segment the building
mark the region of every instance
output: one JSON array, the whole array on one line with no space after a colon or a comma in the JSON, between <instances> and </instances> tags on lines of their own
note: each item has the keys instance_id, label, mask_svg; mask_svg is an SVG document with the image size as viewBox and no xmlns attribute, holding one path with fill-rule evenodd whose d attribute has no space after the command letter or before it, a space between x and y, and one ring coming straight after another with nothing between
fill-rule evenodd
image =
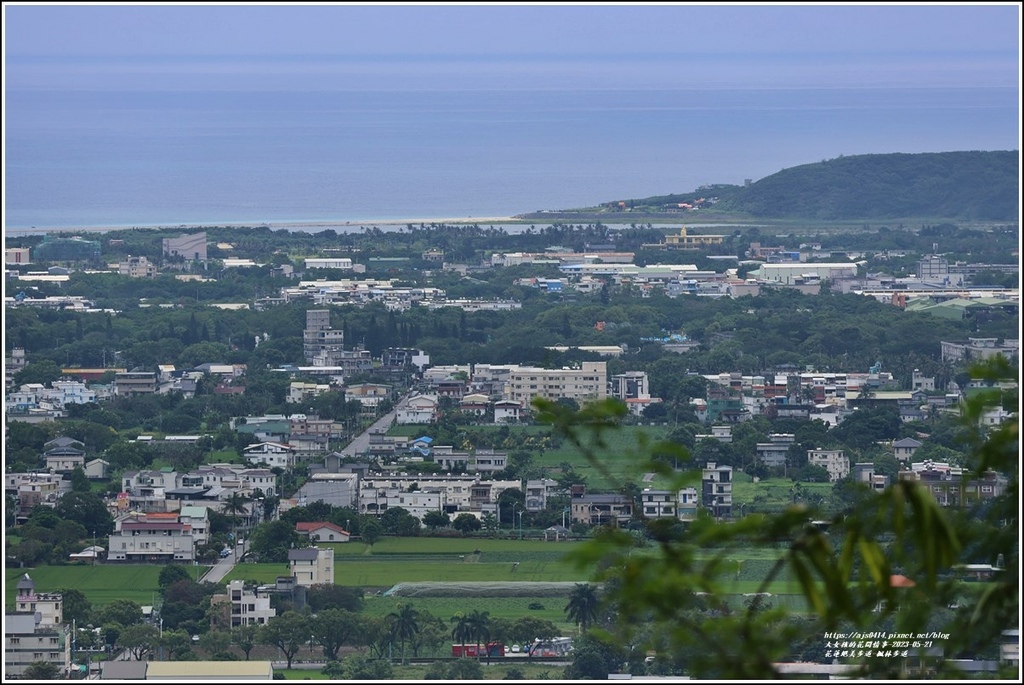
<instances>
[{"instance_id":1,"label":"building","mask_svg":"<svg viewBox=\"0 0 1024 685\"><path fill-rule=\"evenodd\" d=\"M323 549L315 547L288 550L288 558L291 574L296 580L297 584L308 587L313 585L334 583L334 550L329 548Z\"/></svg>"},{"instance_id":2,"label":"building","mask_svg":"<svg viewBox=\"0 0 1024 685\"><path fill-rule=\"evenodd\" d=\"M130 396L142 394L152 394L156 393L157 387L157 377L155 372L122 372L115 374L115 387L114 391L116 396Z\"/></svg>"},{"instance_id":3,"label":"building","mask_svg":"<svg viewBox=\"0 0 1024 685\"><path fill-rule=\"evenodd\" d=\"M835 482L849 475L850 471L849 459L845 455L843 450L812 449L807 451L808 464L819 466L824 468L828 471L830 482Z\"/></svg>"},{"instance_id":4,"label":"building","mask_svg":"<svg viewBox=\"0 0 1024 685\"><path fill-rule=\"evenodd\" d=\"M962 359L987 359L1001 354L1009 359L1017 358L1019 354L1019 340L1005 339L1001 345L997 344L998 338L968 338L968 343L963 343L940 341L942 362L953 361L958 361Z\"/></svg>"},{"instance_id":5,"label":"building","mask_svg":"<svg viewBox=\"0 0 1024 685\"><path fill-rule=\"evenodd\" d=\"M677 507L677 515L680 520L685 521L696 519L699 503L698 490L694 487L687 487L678 490Z\"/></svg>"},{"instance_id":6,"label":"building","mask_svg":"<svg viewBox=\"0 0 1024 685\"><path fill-rule=\"evenodd\" d=\"M276 610L270 607L270 595L261 595L245 588L244 580L231 580L227 586L227 592L223 594L216 594L211 597L211 605L216 606L223 603L228 616L226 621L223 616L217 617L222 620L225 627L233 628L244 625L264 625L277 614Z\"/></svg>"},{"instance_id":7,"label":"building","mask_svg":"<svg viewBox=\"0 0 1024 685\"><path fill-rule=\"evenodd\" d=\"M892 445L894 456L897 460L904 461L910 461L917 450L924 444L912 438L907 437L893 442Z\"/></svg>"},{"instance_id":8,"label":"building","mask_svg":"<svg viewBox=\"0 0 1024 685\"><path fill-rule=\"evenodd\" d=\"M401 404L396 413L396 424L425 424L432 423L436 420L439 410L439 405L437 397L433 395L415 395Z\"/></svg>"},{"instance_id":9,"label":"building","mask_svg":"<svg viewBox=\"0 0 1024 685\"><path fill-rule=\"evenodd\" d=\"M17 582L14 613L4 613L4 634L5 658L3 671L5 680L21 676L32 662L43 662L52 664L58 668L62 678L69 672L71 665L70 638L68 627L63 622L63 604L62 595L58 593L36 593L34 581L25 573Z\"/></svg>"},{"instance_id":10,"label":"building","mask_svg":"<svg viewBox=\"0 0 1024 685\"><path fill-rule=\"evenodd\" d=\"M645 487L640 494L640 500L643 516L647 518L677 518L679 494L666 490L658 490Z\"/></svg>"},{"instance_id":11,"label":"building","mask_svg":"<svg viewBox=\"0 0 1024 685\"><path fill-rule=\"evenodd\" d=\"M580 368L547 369L535 367L513 367L510 372L504 399L520 402L527 406L536 396L553 401L564 398L574 400L581 404L591 401L604 399L608 397L607 380L607 362L582 362Z\"/></svg>"},{"instance_id":12,"label":"building","mask_svg":"<svg viewBox=\"0 0 1024 685\"><path fill-rule=\"evenodd\" d=\"M355 473L335 473L322 472L312 474L297 492L294 498L298 506L304 506L315 501L322 501L334 507L351 507L357 505L359 494L359 476Z\"/></svg>"},{"instance_id":13,"label":"building","mask_svg":"<svg viewBox=\"0 0 1024 685\"><path fill-rule=\"evenodd\" d=\"M771 467L785 467L787 463L787 457L789 449L795 442L795 434L769 434L769 443L756 443L756 458L766 466Z\"/></svg>"},{"instance_id":14,"label":"building","mask_svg":"<svg viewBox=\"0 0 1024 685\"><path fill-rule=\"evenodd\" d=\"M330 522L300 522L296 524L296 531L301 535L305 536L312 542L349 542L351 537L350 533L341 527Z\"/></svg>"},{"instance_id":15,"label":"building","mask_svg":"<svg viewBox=\"0 0 1024 685\"><path fill-rule=\"evenodd\" d=\"M633 512L632 502L627 497L617 494L585 494L579 497L572 497L570 505L572 521L595 526L607 525L620 526L626 525L632 516Z\"/></svg>"},{"instance_id":16,"label":"building","mask_svg":"<svg viewBox=\"0 0 1024 685\"><path fill-rule=\"evenodd\" d=\"M154 278L156 275L156 265L152 263L144 256L134 257L130 256L126 259L118 264L118 273L132 278Z\"/></svg>"},{"instance_id":17,"label":"building","mask_svg":"<svg viewBox=\"0 0 1024 685\"><path fill-rule=\"evenodd\" d=\"M663 246L667 248L686 250L695 250L722 244L726 236L722 235L689 235L685 226L680 229L679 235L667 235Z\"/></svg>"},{"instance_id":18,"label":"building","mask_svg":"<svg viewBox=\"0 0 1024 685\"><path fill-rule=\"evenodd\" d=\"M525 491L525 504L527 511L536 512L544 510L547 505L548 498L557 495L560 488L558 482L549 478L543 478L539 479L526 480Z\"/></svg>"},{"instance_id":19,"label":"building","mask_svg":"<svg viewBox=\"0 0 1024 685\"><path fill-rule=\"evenodd\" d=\"M5 248L5 264L11 265L26 264L30 264L30 248Z\"/></svg>"},{"instance_id":20,"label":"building","mask_svg":"<svg viewBox=\"0 0 1024 685\"><path fill-rule=\"evenodd\" d=\"M708 462L706 466L702 471L702 505L714 518L729 518L732 514L732 466L720 466L713 462Z\"/></svg>"},{"instance_id":21,"label":"building","mask_svg":"<svg viewBox=\"0 0 1024 685\"><path fill-rule=\"evenodd\" d=\"M207 261L207 236L205 232L187 235L183 234L177 238L162 238L162 252L165 257L181 257L188 261Z\"/></svg>"},{"instance_id":22,"label":"building","mask_svg":"<svg viewBox=\"0 0 1024 685\"><path fill-rule=\"evenodd\" d=\"M303 332L303 350L306 361L316 366L335 366L343 355L344 331L332 329L330 325L330 310L306 310L306 326Z\"/></svg>"},{"instance_id":23,"label":"building","mask_svg":"<svg viewBox=\"0 0 1024 685\"><path fill-rule=\"evenodd\" d=\"M268 468L280 468L288 470L295 466L295 450L289 445L270 441L266 441L244 447L243 451L246 462L251 465L264 465Z\"/></svg>"},{"instance_id":24,"label":"building","mask_svg":"<svg viewBox=\"0 0 1024 685\"><path fill-rule=\"evenodd\" d=\"M164 515L155 513L139 516L132 516L115 521L115 532L109 536L108 553L108 561L117 562L169 563L173 562L192 563L194 556L194 547L195 539L189 524L181 522L175 513Z\"/></svg>"},{"instance_id":25,"label":"building","mask_svg":"<svg viewBox=\"0 0 1024 685\"><path fill-rule=\"evenodd\" d=\"M305 258L304 263L306 269L338 269L349 270L353 269L353 262L351 258L343 257L334 257L330 258Z\"/></svg>"}]
</instances>

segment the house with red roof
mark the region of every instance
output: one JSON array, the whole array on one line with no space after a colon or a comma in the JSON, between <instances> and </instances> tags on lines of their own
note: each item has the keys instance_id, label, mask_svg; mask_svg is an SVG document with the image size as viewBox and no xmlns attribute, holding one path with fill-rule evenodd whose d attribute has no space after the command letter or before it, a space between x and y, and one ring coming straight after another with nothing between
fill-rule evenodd
<instances>
[{"instance_id":1,"label":"house with red roof","mask_svg":"<svg viewBox=\"0 0 1024 685\"><path fill-rule=\"evenodd\" d=\"M351 537L350 533L339 526L330 522L300 522L296 524L296 532L307 537L313 542L349 542Z\"/></svg>"}]
</instances>

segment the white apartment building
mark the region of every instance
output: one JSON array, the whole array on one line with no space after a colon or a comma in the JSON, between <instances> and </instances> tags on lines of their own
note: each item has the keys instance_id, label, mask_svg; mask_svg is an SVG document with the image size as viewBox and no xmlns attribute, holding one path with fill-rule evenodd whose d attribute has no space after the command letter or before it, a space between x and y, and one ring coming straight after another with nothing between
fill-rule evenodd
<instances>
[{"instance_id":1,"label":"white apartment building","mask_svg":"<svg viewBox=\"0 0 1024 685\"><path fill-rule=\"evenodd\" d=\"M291 574L296 580L296 584L308 587L313 585L334 583L334 549L322 549L315 547L288 550L288 557Z\"/></svg>"},{"instance_id":2,"label":"white apartment building","mask_svg":"<svg viewBox=\"0 0 1024 685\"><path fill-rule=\"evenodd\" d=\"M807 451L807 458L809 464L823 467L828 471L830 482L835 482L842 478L846 477L850 472L850 465L849 460L844 454L843 450L812 449Z\"/></svg>"},{"instance_id":3,"label":"white apartment building","mask_svg":"<svg viewBox=\"0 0 1024 685\"><path fill-rule=\"evenodd\" d=\"M678 493L673 493L667 490L659 490L648 488L644 488L640 495L640 501L644 517L649 518L675 518L677 515Z\"/></svg>"},{"instance_id":4,"label":"white apartment building","mask_svg":"<svg viewBox=\"0 0 1024 685\"><path fill-rule=\"evenodd\" d=\"M458 511L470 511L473 507L473 487L481 481L477 476L452 476L434 477L424 476L401 476L367 477L359 483L359 511L363 514L380 514L390 506L407 506L402 504L392 504L391 493L406 491L414 484L423 492L441 493L440 502L434 511L443 510L450 513Z\"/></svg>"},{"instance_id":5,"label":"white apartment building","mask_svg":"<svg viewBox=\"0 0 1024 685\"><path fill-rule=\"evenodd\" d=\"M330 391L331 386L327 384L308 383L299 381L290 382L288 393L286 400L289 403L299 403Z\"/></svg>"},{"instance_id":6,"label":"white apartment building","mask_svg":"<svg viewBox=\"0 0 1024 685\"><path fill-rule=\"evenodd\" d=\"M260 595L255 592L247 590L243 580L232 580L228 584L226 593L213 595L210 602L214 606L223 603L229 604L230 627L233 628L244 625L265 625L268 621L276 616L276 610L270 607L270 595Z\"/></svg>"},{"instance_id":7,"label":"white apartment building","mask_svg":"<svg viewBox=\"0 0 1024 685\"><path fill-rule=\"evenodd\" d=\"M115 532L109 537L108 550L108 561L159 563L181 562L190 563L194 560L194 547L195 539L189 525L178 521L176 516L172 519L150 517L121 519L115 523Z\"/></svg>"},{"instance_id":8,"label":"white apartment building","mask_svg":"<svg viewBox=\"0 0 1024 685\"><path fill-rule=\"evenodd\" d=\"M602 400L608 397L607 376L607 362L582 362L579 369L546 369L535 367L514 367L510 372L504 399L521 402L527 406L535 396L554 401L563 398L572 399L582 404L589 401Z\"/></svg>"}]
</instances>

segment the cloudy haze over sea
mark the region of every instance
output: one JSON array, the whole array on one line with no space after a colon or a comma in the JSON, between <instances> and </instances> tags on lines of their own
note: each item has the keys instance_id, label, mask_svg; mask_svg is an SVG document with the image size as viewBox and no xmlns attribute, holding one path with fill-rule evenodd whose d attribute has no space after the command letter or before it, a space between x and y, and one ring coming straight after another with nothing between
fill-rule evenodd
<instances>
[{"instance_id":1,"label":"cloudy haze over sea","mask_svg":"<svg viewBox=\"0 0 1024 685\"><path fill-rule=\"evenodd\" d=\"M733 6L657 5L481 6L222 5L53 6L5 4L4 228L350 221L443 217L492 217L694 190L702 184L752 181L792 166L848 154L1020 149L1020 5Z\"/></svg>"}]
</instances>

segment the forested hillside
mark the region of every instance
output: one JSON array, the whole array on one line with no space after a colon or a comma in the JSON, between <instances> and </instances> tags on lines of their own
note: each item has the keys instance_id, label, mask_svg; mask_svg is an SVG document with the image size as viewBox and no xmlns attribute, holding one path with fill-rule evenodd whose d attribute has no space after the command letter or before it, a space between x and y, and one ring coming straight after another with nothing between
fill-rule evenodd
<instances>
[{"instance_id":1,"label":"forested hillside","mask_svg":"<svg viewBox=\"0 0 1024 685\"><path fill-rule=\"evenodd\" d=\"M1019 213L1019 159L1016 151L958 152L915 154L884 154L843 157L786 169L760 180L720 204L722 209L741 211L765 218L851 219L860 218L938 217L971 220L1013 220Z\"/></svg>"},{"instance_id":2,"label":"forested hillside","mask_svg":"<svg viewBox=\"0 0 1024 685\"><path fill-rule=\"evenodd\" d=\"M1019 156L1017 151L964 151L958 152L907 154L899 153L846 156L785 169L744 187L728 185L705 186L695 192L610 202L601 205L600 212L651 215L680 213L682 203L697 204L702 219L712 219L716 215L757 219L862 220L924 218L972 221L1013 221L1019 217Z\"/></svg>"}]
</instances>

